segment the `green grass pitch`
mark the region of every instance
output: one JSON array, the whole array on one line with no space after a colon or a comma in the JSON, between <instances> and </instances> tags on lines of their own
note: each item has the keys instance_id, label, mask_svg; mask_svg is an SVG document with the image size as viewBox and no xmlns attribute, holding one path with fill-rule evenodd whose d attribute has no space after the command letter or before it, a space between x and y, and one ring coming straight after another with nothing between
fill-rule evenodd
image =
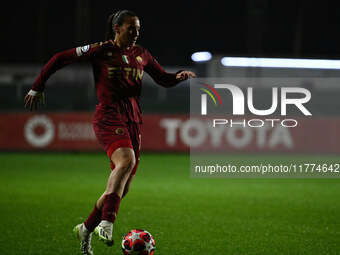
<instances>
[{"instance_id":1,"label":"green grass pitch","mask_svg":"<svg viewBox=\"0 0 340 255\"><path fill-rule=\"evenodd\" d=\"M161 255L212 254L340 254L340 219L340 179L191 179L189 171L189 156L174 154L143 154L137 174L129 194L123 199L114 229L115 245L110 248L106 247L94 237L93 244L95 254L121 254L121 237L130 230L137 228L145 229L152 233L156 242L156 253ZM84 220L93 208L95 201L104 190L109 172L109 164L105 153L60 154L56 153L0 153L0 197L0 255L19 254L80 254L79 245L72 233L73 227ZM260 157L275 159L279 163L302 161L308 156L264 156ZM260 156L230 155L232 162L251 162ZM320 156L312 158L323 163L339 161L339 156Z\"/></svg>"}]
</instances>

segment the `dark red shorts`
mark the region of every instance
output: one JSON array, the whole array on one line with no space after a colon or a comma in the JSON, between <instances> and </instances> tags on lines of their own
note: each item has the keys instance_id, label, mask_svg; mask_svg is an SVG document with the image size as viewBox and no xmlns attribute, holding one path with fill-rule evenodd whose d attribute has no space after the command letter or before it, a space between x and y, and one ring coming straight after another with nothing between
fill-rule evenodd
<instances>
[{"instance_id":1,"label":"dark red shorts","mask_svg":"<svg viewBox=\"0 0 340 255\"><path fill-rule=\"evenodd\" d=\"M115 166L111 160L111 156L114 151L119 148L125 147L132 148L135 154L136 164L131 175L135 175L139 161L140 154L141 148L141 124L137 123L129 123L124 122L119 119L103 119L99 120L93 120L93 127L95 134L99 141L103 146L110 160L111 166L112 171Z\"/></svg>"}]
</instances>

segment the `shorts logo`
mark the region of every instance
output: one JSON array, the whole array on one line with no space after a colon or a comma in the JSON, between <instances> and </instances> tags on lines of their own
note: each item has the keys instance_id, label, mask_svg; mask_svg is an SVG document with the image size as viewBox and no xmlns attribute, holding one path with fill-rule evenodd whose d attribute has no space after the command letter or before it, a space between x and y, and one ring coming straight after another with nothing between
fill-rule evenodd
<instances>
[{"instance_id":1,"label":"shorts logo","mask_svg":"<svg viewBox=\"0 0 340 255\"><path fill-rule=\"evenodd\" d=\"M141 65L143 62L142 58L139 56L137 56L136 59Z\"/></svg>"},{"instance_id":2,"label":"shorts logo","mask_svg":"<svg viewBox=\"0 0 340 255\"><path fill-rule=\"evenodd\" d=\"M115 130L116 134L121 135L125 134L124 133L124 129L122 128L118 128Z\"/></svg>"},{"instance_id":3,"label":"shorts logo","mask_svg":"<svg viewBox=\"0 0 340 255\"><path fill-rule=\"evenodd\" d=\"M107 56L112 56L112 52L108 51L110 52L107 52Z\"/></svg>"}]
</instances>

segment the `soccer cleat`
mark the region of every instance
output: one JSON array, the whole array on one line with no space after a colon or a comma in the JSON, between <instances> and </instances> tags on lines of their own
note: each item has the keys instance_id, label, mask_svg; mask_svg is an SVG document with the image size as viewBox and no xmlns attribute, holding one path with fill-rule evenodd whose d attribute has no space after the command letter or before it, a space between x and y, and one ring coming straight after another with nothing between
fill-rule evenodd
<instances>
[{"instance_id":1,"label":"soccer cleat","mask_svg":"<svg viewBox=\"0 0 340 255\"><path fill-rule=\"evenodd\" d=\"M92 236L92 232L88 231L85 226L83 222L82 224L78 224L73 230L73 231L80 241L81 246L81 250L82 254L93 255L93 251L91 245Z\"/></svg>"},{"instance_id":2,"label":"soccer cleat","mask_svg":"<svg viewBox=\"0 0 340 255\"><path fill-rule=\"evenodd\" d=\"M112 233L113 223L106 220L102 220L100 224L95 228L94 232L99 236L99 240L103 242L108 246L112 246L114 242L112 238Z\"/></svg>"}]
</instances>

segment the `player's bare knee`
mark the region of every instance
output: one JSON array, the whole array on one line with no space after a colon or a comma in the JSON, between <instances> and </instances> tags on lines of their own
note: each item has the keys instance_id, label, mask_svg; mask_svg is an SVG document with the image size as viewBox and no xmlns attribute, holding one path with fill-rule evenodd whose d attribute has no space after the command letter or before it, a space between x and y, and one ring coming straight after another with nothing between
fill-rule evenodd
<instances>
[{"instance_id":1,"label":"player's bare knee","mask_svg":"<svg viewBox=\"0 0 340 255\"><path fill-rule=\"evenodd\" d=\"M134 167L136 163L135 158L133 157L127 157L120 161L118 165L116 166L118 167L125 173L130 173L132 172Z\"/></svg>"},{"instance_id":2,"label":"player's bare knee","mask_svg":"<svg viewBox=\"0 0 340 255\"><path fill-rule=\"evenodd\" d=\"M115 171L117 171L124 175L129 174L133 171L134 168L136 163L134 151L130 148L119 148L112 154L111 159L115 166Z\"/></svg>"}]
</instances>

